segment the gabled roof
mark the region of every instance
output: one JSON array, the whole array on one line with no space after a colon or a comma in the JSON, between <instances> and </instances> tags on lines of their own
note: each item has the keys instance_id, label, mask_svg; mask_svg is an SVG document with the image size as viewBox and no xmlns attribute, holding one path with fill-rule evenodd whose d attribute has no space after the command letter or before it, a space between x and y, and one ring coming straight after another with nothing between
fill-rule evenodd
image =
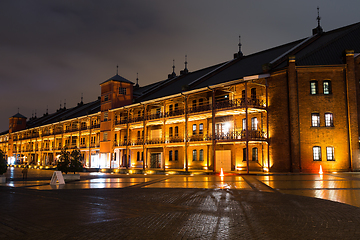
<instances>
[{"instance_id":1,"label":"gabled roof","mask_svg":"<svg viewBox=\"0 0 360 240\"><path fill-rule=\"evenodd\" d=\"M112 81L123 82L127 83L134 84L134 83L124 78L117 74L116 75L101 83L100 85L104 84L104 83Z\"/></svg>"},{"instance_id":2,"label":"gabled roof","mask_svg":"<svg viewBox=\"0 0 360 240\"><path fill-rule=\"evenodd\" d=\"M16 114L11 117L18 118L25 118L26 120L26 117L19 113Z\"/></svg>"}]
</instances>

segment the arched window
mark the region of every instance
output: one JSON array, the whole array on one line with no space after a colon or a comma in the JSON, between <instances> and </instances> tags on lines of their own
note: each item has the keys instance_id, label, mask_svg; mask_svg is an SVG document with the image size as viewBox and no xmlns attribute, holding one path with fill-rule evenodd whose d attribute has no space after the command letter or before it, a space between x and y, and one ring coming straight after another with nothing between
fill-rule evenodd
<instances>
[{"instance_id":1,"label":"arched window","mask_svg":"<svg viewBox=\"0 0 360 240\"><path fill-rule=\"evenodd\" d=\"M170 127L169 130L169 137L173 137L173 127Z\"/></svg>"},{"instance_id":2,"label":"arched window","mask_svg":"<svg viewBox=\"0 0 360 240\"><path fill-rule=\"evenodd\" d=\"M203 134L203 123L200 123L199 126L199 134Z\"/></svg>"},{"instance_id":3,"label":"arched window","mask_svg":"<svg viewBox=\"0 0 360 240\"><path fill-rule=\"evenodd\" d=\"M178 126L175 126L175 137L178 137Z\"/></svg>"},{"instance_id":4,"label":"arched window","mask_svg":"<svg viewBox=\"0 0 360 240\"><path fill-rule=\"evenodd\" d=\"M199 161L203 161L204 159L203 153L203 149L202 148L199 152Z\"/></svg>"},{"instance_id":5,"label":"arched window","mask_svg":"<svg viewBox=\"0 0 360 240\"><path fill-rule=\"evenodd\" d=\"M327 95L332 93L331 85L331 81L329 80L327 80L323 82L323 94Z\"/></svg>"},{"instance_id":6,"label":"arched window","mask_svg":"<svg viewBox=\"0 0 360 240\"><path fill-rule=\"evenodd\" d=\"M196 161L197 161L197 150L193 150L192 155L193 153L193 159L191 160Z\"/></svg>"},{"instance_id":7,"label":"arched window","mask_svg":"<svg viewBox=\"0 0 360 240\"><path fill-rule=\"evenodd\" d=\"M254 147L253 149L252 147L252 161L258 161L258 148Z\"/></svg>"}]
</instances>

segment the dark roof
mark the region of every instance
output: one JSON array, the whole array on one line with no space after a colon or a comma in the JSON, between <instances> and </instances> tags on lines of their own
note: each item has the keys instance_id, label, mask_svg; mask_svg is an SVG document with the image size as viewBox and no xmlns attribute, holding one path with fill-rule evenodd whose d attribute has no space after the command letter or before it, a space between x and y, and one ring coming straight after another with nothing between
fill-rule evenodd
<instances>
[{"instance_id":1,"label":"dark roof","mask_svg":"<svg viewBox=\"0 0 360 240\"><path fill-rule=\"evenodd\" d=\"M101 83L100 85L110 81L114 81L123 82L127 83L134 84L134 83L124 78L117 74L116 75Z\"/></svg>"},{"instance_id":2,"label":"dark roof","mask_svg":"<svg viewBox=\"0 0 360 240\"><path fill-rule=\"evenodd\" d=\"M26 120L26 117L19 113L16 114L11 117L20 118L25 118Z\"/></svg>"},{"instance_id":3,"label":"dark roof","mask_svg":"<svg viewBox=\"0 0 360 240\"><path fill-rule=\"evenodd\" d=\"M193 72L170 79L164 80L153 84L144 91L138 92L136 102L139 102L176 94L189 90L197 89L226 82L234 80L241 79L246 76L256 75L264 73L263 66L266 66L268 71L275 71L286 67L288 63L288 57L295 54L296 60L296 65L300 66L309 65L323 65L344 64L343 57L344 50L349 49L360 53L360 23L356 23L351 25L305 38L260 52L238 58Z\"/></svg>"},{"instance_id":4,"label":"dark roof","mask_svg":"<svg viewBox=\"0 0 360 240\"><path fill-rule=\"evenodd\" d=\"M92 114L100 111L100 101L98 98L98 100L84 104L80 103L75 107L67 109L63 108L62 108L51 114L45 114L41 117L35 118L30 118L27 122L27 128L31 128L40 126L50 124L57 122L74 118Z\"/></svg>"}]
</instances>

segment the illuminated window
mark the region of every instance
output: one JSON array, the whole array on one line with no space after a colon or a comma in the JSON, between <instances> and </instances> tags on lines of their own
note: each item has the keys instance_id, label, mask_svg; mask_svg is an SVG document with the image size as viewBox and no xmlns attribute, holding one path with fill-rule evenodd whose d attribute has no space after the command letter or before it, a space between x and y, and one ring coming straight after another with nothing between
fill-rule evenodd
<instances>
[{"instance_id":1,"label":"illuminated window","mask_svg":"<svg viewBox=\"0 0 360 240\"><path fill-rule=\"evenodd\" d=\"M314 146L313 149L313 160L316 161L321 161L321 147L319 146Z\"/></svg>"},{"instance_id":2,"label":"illuminated window","mask_svg":"<svg viewBox=\"0 0 360 240\"><path fill-rule=\"evenodd\" d=\"M252 148L252 161L258 161L258 148L254 147L256 148Z\"/></svg>"},{"instance_id":3,"label":"illuminated window","mask_svg":"<svg viewBox=\"0 0 360 240\"><path fill-rule=\"evenodd\" d=\"M175 137L178 137L178 126L175 126Z\"/></svg>"},{"instance_id":4,"label":"illuminated window","mask_svg":"<svg viewBox=\"0 0 360 240\"><path fill-rule=\"evenodd\" d=\"M331 113L325 113L325 126L327 127L331 127L335 126L333 124L333 114Z\"/></svg>"},{"instance_id":5,"label":"illuminated window","mask_svg":"<svg viewBox=\"0 0 360 240\"><path fill-rule=\"evenodd\" d=\"M203 150L202 148L199 152L199 161L203 161L204 159L203 154Z\"/></svg>"},{"instance_id":6,"label":"illuminated window","mask_svg":"<svg viewBox=\"0 0 360 240\"><path fill-rule=\"evenodd\" d=\"M119 87L119 94L127 95L126 94L126 88Z\"/></svg>"},{"instance_id":7,"label":"illuminated window","mask_svg":"<svg viewBox=\"0 0 360 240\"><path fill-rule=\"evenodd\" d=\"M173 159L173 152L171 149L169 152L169 161L172 161Z\"/></svg>"},{"instance_id":8,"label":"illuminated window","mask_svg":"<svg viewBox=\"0 0 360 240\"><path fill-rule=\"evenodd\" d=\"M242 129L245 130L246 130L246 118L242 119Z\"/></svg>"},{"instance_id":9,"label":"illuminated window","mask_svg":"<svg viewBox=\"0 0 360 240\"><path fill-rule=\"evenodd\" d=\"M82 137L80 140L80 144L83 145L85 145L85 137Z\"/></svg>"},{"instance_id":10,"label":"illuminated window","mask_svg":"<svg viewBox=\"0 0 360 240\"><path fill-rule=\"evenodd\" d=\"M311 81L310 84L310 93L311 95L315 95L318 94L318 82L316 81Z\"/></svg>"},{"instance_id":11,"label":"illuminated window","mask_svg":"<svg viewBox=\"0 0 360 240\"><path fill-rule=\"evenodd\" d=\"M104 112L104 121L108 121L108 112Z\"/></svg>"},{"instance_id":12,"label":"illuminated window","mask_svg":"<svg viewBox=\"0 0 360 240\"><path fill-rule=\"evenodd\" d=\"M203 134L203 123L202 123L200 124L199 125L199 134Z\"/></svg>"},{"instance_id":13,"label":"illuminated window","mask_svg":"<svg viewBox=\"0 0 360 240\"><path fill-rule=\"evenodd\" d=\"M178 150L175 150L175 154L174 159L176 161L178 161Z\"/></svg>"},{"instance_id":14,"label":"illuminated window","mask_svg":"<svg viewBox=\"0 0 360 240\"><path fill-rule=\"evenodd\" d=\"M104 101L108 101L108 95L105 95L104 97Z\"/></svg>"},{"instance_id":15,"label":"illuminated window","mask_svg":"<svg viewBox=\"0 0 360 240\"><path fill-rule=\"evenodd\" d=\"M326 147L326 151L327 161L332 161L336 160L334 158L334 148L332 147Z\"/></svg>"},{"instance_id":16,"label":"illuminated window","mask_svg":"<svg viewBox=\"0 0 360 240\"><path fill-rule=\"evenodd\" d=\"M243 161L246 161L246 157L247 153L246 148L243 148L243 152L242 150L243 156Z\"/></svg>"},{"instance_id":17,"label":"illuminated window","mask_svg":"<svg viewBox=\"0 0 360 240\"><path fill-rule=\"evenodd\" d=\"M312 113L311 116L311 126L314 127L320 127L320 117L319 113Z\"/></svg>"},{"instance_id":18,"label":"illuminated window","mask_svg":"<svg viewBox=\"0 0 360 240\"><path fill-rule=\"evenodd\" d=\"M193 129L193 135L196 135L196 124L193 124L192 131Z\"/></svg>"},{"instance_id":19,"label":"illuminated window","mask_svg":"<svg viewBox=\"0 0 360 240\"><path fill-rule=\"evenodd\" d=\"M173 127L170 127L169 130L169 137L173 137Z\"/></svg>"},{"instance_id":20,"label":"illuminated window","mask_svg":"<svg viewBox=\"0 0 360 240\"><path fill-rule=\"evenodd\" d=\"M251 130L255 130L256 132L257 129L258 121L256 117L253 117L251 120Z\"/></svg>"},{"instance_id":21,"label":"illuminated window","mask_svg":"<svg viewBox=\"0 0 360 240\"><path fill-rule=\"evenodd\" d=\"M193 156L193 161L197 161L197 150L193 150L192 154Z\"/></svg>"},{"instance_id":22,"label":"illuminated window","mask_svg":"<svg viewBox=\"0 0 360 240\"><path fill-rule=\"evenodd\" d=\"M323 92L326 96L327 95L332 93L331 88L331 81L327 80L323 82Z\"/></svg>"}]
</instances>

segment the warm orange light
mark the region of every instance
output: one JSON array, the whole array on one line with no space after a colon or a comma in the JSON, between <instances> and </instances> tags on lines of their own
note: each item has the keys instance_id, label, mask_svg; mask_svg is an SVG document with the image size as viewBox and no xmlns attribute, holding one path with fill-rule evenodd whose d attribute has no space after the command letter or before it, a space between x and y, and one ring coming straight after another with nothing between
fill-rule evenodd
<instances>
[{"instance_id":1,"label":"warm orange light","mask_svg":"<svg viewBox=\"0 0 360 240\"><path fill-rule=\"evenodd\" d=\"M223 168L221 168L220 177L224 177Z\"/></svg>"},{"instance_id":2,"label":"warm orange light","mask_svg":"<svg viewBox=\"0 0 360 240\"><path fill-rule=\"evenodd\" d=\"M322 166L320 164L320 167L319 174L323 174Z\"/></svg>"}]
</instances>

